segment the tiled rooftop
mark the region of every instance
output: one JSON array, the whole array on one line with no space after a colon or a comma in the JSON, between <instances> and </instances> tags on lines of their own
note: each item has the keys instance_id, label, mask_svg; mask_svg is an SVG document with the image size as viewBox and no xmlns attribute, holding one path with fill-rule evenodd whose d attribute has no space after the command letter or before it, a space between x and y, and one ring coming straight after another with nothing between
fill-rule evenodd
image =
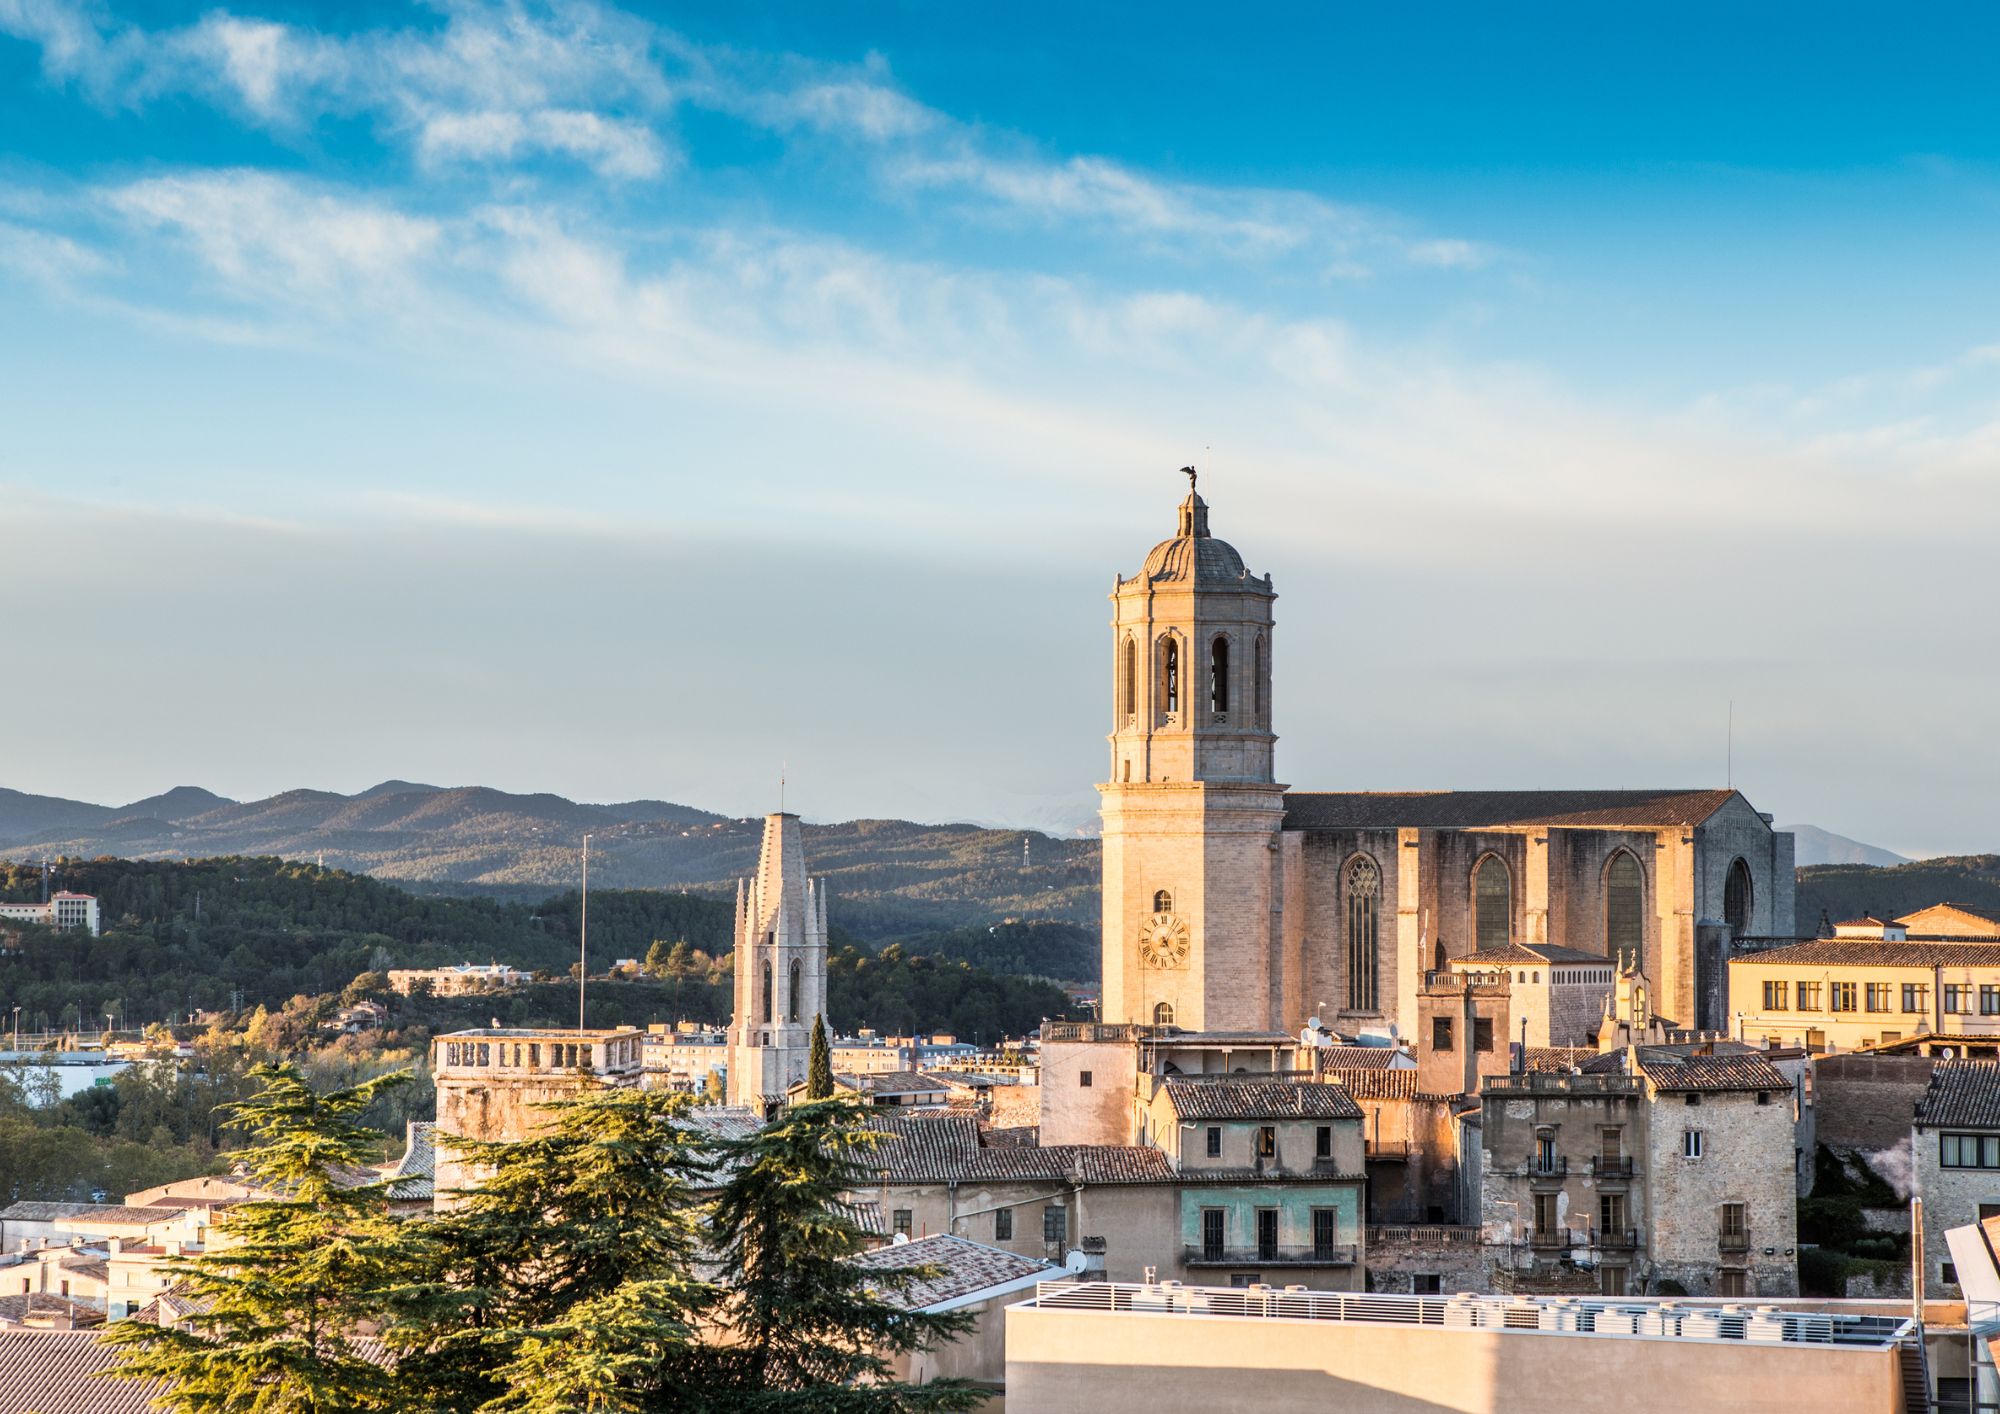
<instances>
[{"instance_id":1,"label":"tiled rooftop","mask_svg":"<svg viewBox=\"0 0 2000 1414\"><path fill-rule=\"evenodd\" d=\"M84 1212L64 1215L58 1219L65 1227L94 1230L101 1228L142 1228L153 1224L181 1220L187 1216L186 1208L178 1206L156 1205L149 1206L93 1205Z\"/></svg>"},{"instance_id":2,"label":"tiled rooftop","mask_svg":"<svg viewBox=\"0 0 2000 1414\"><path fill-rule=\"evenodd\" d=\"M1965 1059L1940 1060L1934 1067L1925 1093L1918 1103L1915 1123L1929 1127L2000 1129L2000 1061Z\"/></svg>"},{"instance_id":3,"label":"tiled rooftop","mask_svg":"<svg viewBox=\"0 0 2000 1414\"><path fill-rule=\"evenodd\" d=\"M414 1121L408 1124L406 1151L395 1164L386 1168L384 1176L392 1180L387 1196L393 1201L419 1201L434 1198L435 1137L436 1125L430 1122Z\"/></svg>"},{"instance_id":4,"label":"tiled rooftop","mask_svg":"<svg viewBox=\"0 0 2000 1414\"><path fill-rule=\"evenodd\" d=\"M1244 1080L1201 1082L1169 1079L1165 1084L1169 1102L1181 1120L1336 1119L1359 1119L1362 1113L1349 1093L1339 1086L1322 1083Z\"/></svg>"},{"instance_id":5,"label":"tiled rooftop","mask_svg":"<svg viewBox=\"0 0 2000 1414\"><path fill-rule=\"evenodd\" d=\"M1639 1053L1639 1064L1646 1077L1657 1090L1676 1092L1691 1091L1723 1092L1750 1091L1789 1091L1790 1083L1768 1061L1754 1054L1699 1055L1670 1056L1643 1049Z\"/></svg>"},{"instance_id":6,"label":"tiled rooftop","mask_svg":"<svg viewBox=\"0 0 2000 1414\"><path fill-rule=\"evenodd\" d=\"M101 1204L28 1201L16 1201L0 1211L0 1222L51 1222L56 1219L83 1216L118 1206Z\"/></svg>"},{"instance_id":7,"label":"tiled rooftop","mask_svg":"<svg viewBox=\"0 0 2000 1414\"><path fill-rule=\"evenodd\" d=\"M1390 792L1289 792L1285 797L1284 829L1309 831L1373 828L1429 828L1464 829L1515 826L1667 828L1700 825L1736 795L1731 789L1702 790L1570 790Z\"/></svg>"},{"instance_id":8,"label":"tiled rooftop","mask_svg":"<svg viewBox=\"0 0 2000 1414\"><path fill-rule=\"evenodd\" d=\"M1935 966L2000 968L2000 940L1953 942L1914 941L1902 942L1868 938L1815 940L1745 955L1732 961L1731 965L1823 967L1840 966L1926 968Z\"/></svg>"},{"instance_id":9,"label":"tiled rooftop","mask_svg":"<svg viewBox=\"0 0 2000 1414\"><path fill-rule=\"evenodd\" d=\"M1061 1275L1061 1267L949 1234L932 1234L901 1244L886 1246L848 1258L854 1265L873 1270L919 1267L934 1268L933 1274L918 1279L890 1298L907 1309L919 1310L972 1297L981 1292L1038 1276L1051 1280Z\"/></svg>"},{"instance_id":10,"label":"tiled rooftop","mask_svg":"<svg viewBox=\"0 0 2000 1414\"><path fill-rule=\"evenodd\" d=\"M928 1114L869 1115L869 1127L894 1136L866 1162L881 1169L891 1183L928 1183L962 1181L1027 1181L1057 1183L1149 1183L1173 1181L1174 1174L1163 1153L1144 1146L1075 1145L1044 1147L982 1146L975 1116L945 1111Z\"/></svg>"},{"instance_id":11,"label":"tiled rooftop","mask_svg":"<svg viewBox=\"0 0 2000 1414\"><path fill-rule=\"evenodd\" d=\"M0 1295L0 1326L17 1325L29 1320L67 1317L76 1328L102 1325L104 1312L79 1301L48 1293Z\"/></svg>"},{"instance_id":12,"label":"tiled rooftop","mask_svg":"<svg viewBox=\"0 0 2000 1414\"><path fill-rule=\"evenodd\" d=\"M1601 954L1545 943L1510 942L1502 945L1476 949L1466 956L1453 960L1456 964L1482 965L1507 965L1594 964L1608 969L1614 965L1613 960Z\"/></svg>"},{"instance_id":13,"label":"tiled rooftop","mask_svg":"<svg viewBox=\"0 0 2000 1414\"><path fill-rule=\"evenodd\" d=\"M101 1379L95 1376L115 1363L115 1352L99 1344L97 1331L53 1331L20 1329L0 1331L0 1409L12 1414L33 1410L35 1414L153 1414L152 1400L161 1387L150 1382Z\"/></svg>"},{"instance_id":14,"label":"tiled rooftop","mask_svg":"<svg viewBox=\"0 0 2000 1414\"><path fill-rule=\"evenodd\" d=\"M1407 1061L1406 1053L1395 1047L1387 1046L1336 1046L1312 1047L1307 1053L1322 1069L1339 1069L1343 1070L1372 1069L1384 1070L1397 1068L1398 1059ZM1406 1064L1405 1068L1414 1069L1414 1064Z\"/></svg>"},{"instance_id":15,"label":"tiled rooftop","mask_svg":"<svg viewBox=\"0 0 2000 1414\"><path fill-rule=\"evenodd\" d=\"M1595 1047L1529 1047L1524 1050L1524 1068L1530 1072L1563 1073L1580 1068L1600 1055Z\"/></svg>"}]
</instances>

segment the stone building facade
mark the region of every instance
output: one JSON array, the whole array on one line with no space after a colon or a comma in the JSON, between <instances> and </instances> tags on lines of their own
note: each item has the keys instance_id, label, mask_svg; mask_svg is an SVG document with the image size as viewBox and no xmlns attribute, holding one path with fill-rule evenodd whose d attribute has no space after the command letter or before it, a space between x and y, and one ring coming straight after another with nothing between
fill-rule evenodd
<instances>
[{"instance_id":1,"label":"stone building facade","mask_svg":"<svg viewBox=\"0 0 2000 1414\"><path fill-rule=\"evenodd\" d=\"M826 894L823 882L806 877L801 822L794 814L775 813L766 817L757 875L739 882L735 920L734 997L727 1080L730 1104L761 1109L782 1103L789 1087L806 1079L813 1025L826 1009L827 935Z\"/></svg>"},{"instance_id":2,"label":"stone building facade","mask_svg":"<svg viewBox=\"0 0 2000 1414\"><path fill-rule=\"evenodd\" d=\"M431 1063L436 1090L436 1111L434 1189L439 1206L449 1206L452 1193L478 1183L478 1169L452 1140L517 1141L539 1132L549 1121L541 1106L564 1100L590 1088L636 1086L642 1082L644 1033L635 1029L588 1030L505 1028L480 1028L442 1035L432 1041Z\"/></svg>"},{"instance_id":3,"label":"stone building facade","mask_svg":"<svg viewBox=\"0 0 2000 1414\"><path fill-rule=\"evenodd\" d=\"M1793 842L1733 789L1658 791L1301 792L1279 782L1275 772L1275 589L1271 576L1252 574L1236 550L1210 533L1208 504L1190 489L1174 536L1154 547L1140 572L1113 588L1110 769L1102 795L1104 1020L1236 1032L1294 1031L1325 1002L1336 1029L1413 1025L1424 976L1484 948L1546 944L1599 958L1629 960L1657 983L1663 1007L1684 1026L1722 1026L1723 963L1738 938L1794 935Z\"/></svg>"},{"instance_id":4,"label":"stone building facade","mask_svg":"<svg viewBox=\"0 0 2000 1414\"><path fill-rule=\"evenodd\" d=\"M1530 1072L1488 1080L1482 1090L1482 1238L1517 1289L1576 1289L1579 1276L1601 1293L1755 1297L1797 1294L1794 1083L1755 1053L1704 1054L1692 1047L1649 1047L1605 1054L1587 1068L1567 1073Z\"/></svg>"},{"instance_id":5,"label":"stone building facade","mask_svg":"<svg viewBox=\"0 0 2000 1414\"><path fill-rule=\"evenodd\" d=\"M2000 1213L2000 1061L1981 1059L1937 1060L1915 1114L1910 1133L1915 1187L1923 1202L1927 1296L1947 1298L1959 1295L1958 1274L1944 1236L1946 1230L1981 1222Z\"/></svg>"}]
</instances>

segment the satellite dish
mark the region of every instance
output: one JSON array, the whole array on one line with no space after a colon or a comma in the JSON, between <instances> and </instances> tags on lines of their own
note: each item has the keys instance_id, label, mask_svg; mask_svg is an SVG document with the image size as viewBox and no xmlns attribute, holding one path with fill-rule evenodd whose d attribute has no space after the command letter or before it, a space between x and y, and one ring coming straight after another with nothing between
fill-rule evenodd
<instances>
[{"instance_id":1,"label":"satellite dish","mask_svg":"<svg viewBox=\"0 0 2000 1414\"><path fill-rule=\"evenodd\" d=\"M903 1232L897 1232L892 1239L892 1245L897 1246L906 1245L911 1241L910 1234Z\"/></svg>"},{"instance_id":2,"label":"satellite dish","mask_svg":"<svg viewBox=\"0 0 2000 1414\"><path fill-rule=\"evenodd\" d=\"M1088 1260L1085 1253L1079 1249L1071 1249L1065 1255L1063 1264L1066 1270L1074 1274L1081 1275L1087 1270Z\"/></svg>"}]
</instances>

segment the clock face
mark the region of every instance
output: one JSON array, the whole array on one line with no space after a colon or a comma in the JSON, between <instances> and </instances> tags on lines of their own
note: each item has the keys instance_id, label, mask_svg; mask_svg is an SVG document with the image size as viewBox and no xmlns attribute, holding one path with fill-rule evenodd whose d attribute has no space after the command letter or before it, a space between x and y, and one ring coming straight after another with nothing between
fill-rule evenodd
<instances>
[{"instance_id":1,"label":"clock face","mask_svg":"<svg viewBox=\"0 0 2000 1414\"><path fill-rule=\"evenodd\" d=\"M1173 913L1154 913L1140 927L1138 943L1141 960L1148 965L1158 968L1173 968L1186 964L1190 950L1190 936L1187 921Z\"/></svg>"}]
</instances>

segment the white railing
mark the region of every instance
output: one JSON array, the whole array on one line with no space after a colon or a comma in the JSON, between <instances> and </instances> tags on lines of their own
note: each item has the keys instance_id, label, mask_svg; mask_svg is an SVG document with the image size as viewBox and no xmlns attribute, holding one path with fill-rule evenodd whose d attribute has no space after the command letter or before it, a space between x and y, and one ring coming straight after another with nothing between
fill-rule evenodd
<instances>
[{"instance_id":1,"label":"white railing","mask_svg":"<svg viewBox=\"0 0 2000 1414\"><path fill-rule=\"evenodd\" d=\"M1054 1281L1039 1283L1032 1305L1044 1309L1326 1321L1562 1334L1829 1345L1882 1348L1894 1345L1915 1327L1907 1318L1787 1310L1774 1304L1686 1302L1643 1298L1596 1298L1489 1295L1419 1296L1317 1292L1298 1286L1198 1287L1170 1281L1153 1284Z\"/></svg>"}]
</instances>

